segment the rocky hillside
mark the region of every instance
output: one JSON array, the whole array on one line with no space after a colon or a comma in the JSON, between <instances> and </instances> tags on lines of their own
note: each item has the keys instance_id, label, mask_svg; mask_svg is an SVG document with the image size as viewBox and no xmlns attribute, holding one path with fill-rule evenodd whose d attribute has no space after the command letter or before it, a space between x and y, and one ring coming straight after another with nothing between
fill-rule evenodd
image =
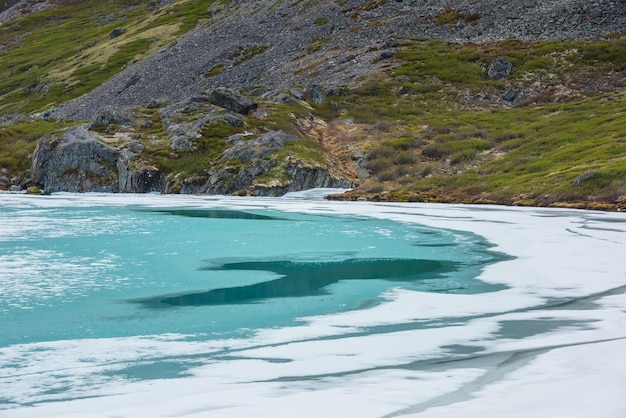
<instances>
[{"instance_id":1,"label":"rocky hillside","mask_svg":"<svg viewBox=\"0 0 626 418\"><path fill-rule=\"evenodd\" d=\"M342 198L486 202L614 208L626 205L626 123L624 86L626 70L626 1L405 1L237 1L165 0L96 2L72 0L26 1L0 3L0 97L0 166L4 171L0 186L16 190L35 185L49 192L64 190L277 195L309 187L357 187Z\"/></svg>"}]
</instances>

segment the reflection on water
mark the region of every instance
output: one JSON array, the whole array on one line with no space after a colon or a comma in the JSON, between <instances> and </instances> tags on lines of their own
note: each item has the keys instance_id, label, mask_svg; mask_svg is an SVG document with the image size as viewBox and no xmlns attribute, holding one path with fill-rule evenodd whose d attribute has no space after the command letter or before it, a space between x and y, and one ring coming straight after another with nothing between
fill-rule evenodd
<instances>
[{"instance_id":1,"label":"reflection on water","mask_svg":"<svg viewBox=\"0 0 626 418\"><path fill-rule=\"evenodd\" d=\"M432 260L380 258L381 259L351 259L340 261L318 262L268 261L260 261L229 263L205 269L231 271L236 270L273 272L281 276L277 279L245 286L214 289L206 292L192 293L171 297L159 298L159 302L177 306L187 306L233 304L257 301L262 299L312 295L329 285L344 280L382 279L396 281L406 281L420 279L433 279L439 274L453 271L457 269L456 263Z\"/></svg>"},{"instance_id":2,"label":"reflection on water","mask_svg":"<svg viewBox=\"0 0 626 418\"><path fill-rule=\"evenodd\" d=\"M163 214L195 218L224 219L262 220L280 220L281 218L253 213L234 210L208 209L180 209L165 209L151 210L148 212Z\"/></svg>"}]
</instances>

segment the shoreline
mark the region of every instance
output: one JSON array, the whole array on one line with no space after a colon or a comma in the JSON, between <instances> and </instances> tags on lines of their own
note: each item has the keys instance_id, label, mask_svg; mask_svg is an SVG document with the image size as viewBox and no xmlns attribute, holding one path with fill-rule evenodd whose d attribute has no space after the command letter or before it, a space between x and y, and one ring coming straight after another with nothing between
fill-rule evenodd
<instances>
[{"instance_id":1,"label":"shoreline","mask_svg":"<svg viewBox=\"0 0 626 418\"><path fill-rule=\"evenodd\" d=\"M479 197L455 196L442 196L428 193L402 194L396 194L392 192L372 193L338 189L311 189L298 192L292 192L274 198L279 199L288 195L306 195L309 191L313 195L329 201L344 202L398 203L450 204L455 205L492 205L506 207L573 209L607 212L626 212L626 197L616 201L598 200L575 201L544 199L530 199L526 198L510 199L495 199ZM26 190L16 191L0 190L0 195L22 195L45 196L74 194L70 192L40 193L30 193ZM155 193L156 195L171 196L191 196L225 198L252 198L265 199L274 197L256 196L240 196L181 194L161 194ZM141 196L145 193L115 193L111 195L130 196ZM78 195L103 194L96 192L78 193ZM322 190L321 194L315 190Z\"/></svg>"}]
</instances>

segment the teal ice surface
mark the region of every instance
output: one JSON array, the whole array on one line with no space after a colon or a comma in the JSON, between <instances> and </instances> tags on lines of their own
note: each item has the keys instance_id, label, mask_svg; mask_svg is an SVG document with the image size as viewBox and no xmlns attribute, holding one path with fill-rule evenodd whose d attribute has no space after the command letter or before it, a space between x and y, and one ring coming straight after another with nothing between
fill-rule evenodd
<instances>
[{"instance_id":1,"label":"teal ice surface","mask_svg":"<svg viewBox=\"0 0 626 418\"><path fill-rule=\"evenodd\" d=\"M177 333L198 335L202 338L242 337L257 329L296 325L303 317L366 308L379 303L388 289L399 288L431 292L475 293L496 290L475 278L485 265L500 260L502 255L489 251L488 243L473 234L430 228L419 225L367 218L311 215L263 210L232 210L228 208L160 208L136 206L70 206L12 207L10 203L2 205L0 216L0 314L2 320L0 347L16 343ZM197 295L213 295L203 299Z\"/></svg>"}]
</instances>

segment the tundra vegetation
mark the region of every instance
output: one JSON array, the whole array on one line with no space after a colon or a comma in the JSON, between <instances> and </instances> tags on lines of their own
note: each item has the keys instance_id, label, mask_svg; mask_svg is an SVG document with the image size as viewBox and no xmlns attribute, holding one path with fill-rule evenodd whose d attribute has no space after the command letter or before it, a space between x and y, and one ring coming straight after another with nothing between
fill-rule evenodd
<instances>
[{"instance_id":1,"label":"tundra vegetation","mask_svg":"<svg viewBox=\"0 0 626 418\"><path fill-rule=\"evenodd\" d=\"M137 123L133 126L110 126L97 128L108 143L121 145L130 139L142 145L144 163L153 165L173 178L204 176L228 166L239 167L246 162L222 158L233 134L254 138L267 132L280 130L300 138L268 157L282 161L293 157L313 165L339 164L338 170L358 185L352 192L330 197L337 199L363 198L389 201L463 202L580 207L613 210L626 207L626 34L616 33L584 40L504 41L479 43L459 43L399 36L391 53L379 59L389 61L381 70L328 90L321 104L299 98L281 102L256 96L255 90L272 89L263 85L228 86L254 98L260 106L256 112L241 116L241 125L217 121L205 124L192 147L172 151L160 109L168 103L131 109ZM228 1L191 0L173 1L61 1L55 6L0 25L0 119L0 168L5 176L27 179L31 156L40 137L84 121L46 118L46 111L92 91L125 68L178 41L179 37L228 8ZM461 24L476 25L481 16L446 7L432 17L433 24L445 27ZM230 55L231 66L238 66L265 54L271 44L243 45ZM381 21L361 22L361 14L388 3L371 1L348 11L356 17L350 33L360 32L365 25L381 25ZM501 79L489 76L489 66L499 57L511 64L511 73ZM299 59L326 49L330 36L312 38ZM259 183L285 178L285 168L279 164L264 174ZM332 15L314 15L312 26L334 30ZM299 73L320 77L322 58L300 68ZM228 70L223 62L206 68L203 76L209 80ZM289 9L314 7L300 2L290 2ZM189 121L195 117L193 112L181 117ZM292 87L304 91L305 84ZM208 111L211 105L203 104L201 108ZM279 1L271 7L285 7Z\"/></svg>"}]
</instances>

